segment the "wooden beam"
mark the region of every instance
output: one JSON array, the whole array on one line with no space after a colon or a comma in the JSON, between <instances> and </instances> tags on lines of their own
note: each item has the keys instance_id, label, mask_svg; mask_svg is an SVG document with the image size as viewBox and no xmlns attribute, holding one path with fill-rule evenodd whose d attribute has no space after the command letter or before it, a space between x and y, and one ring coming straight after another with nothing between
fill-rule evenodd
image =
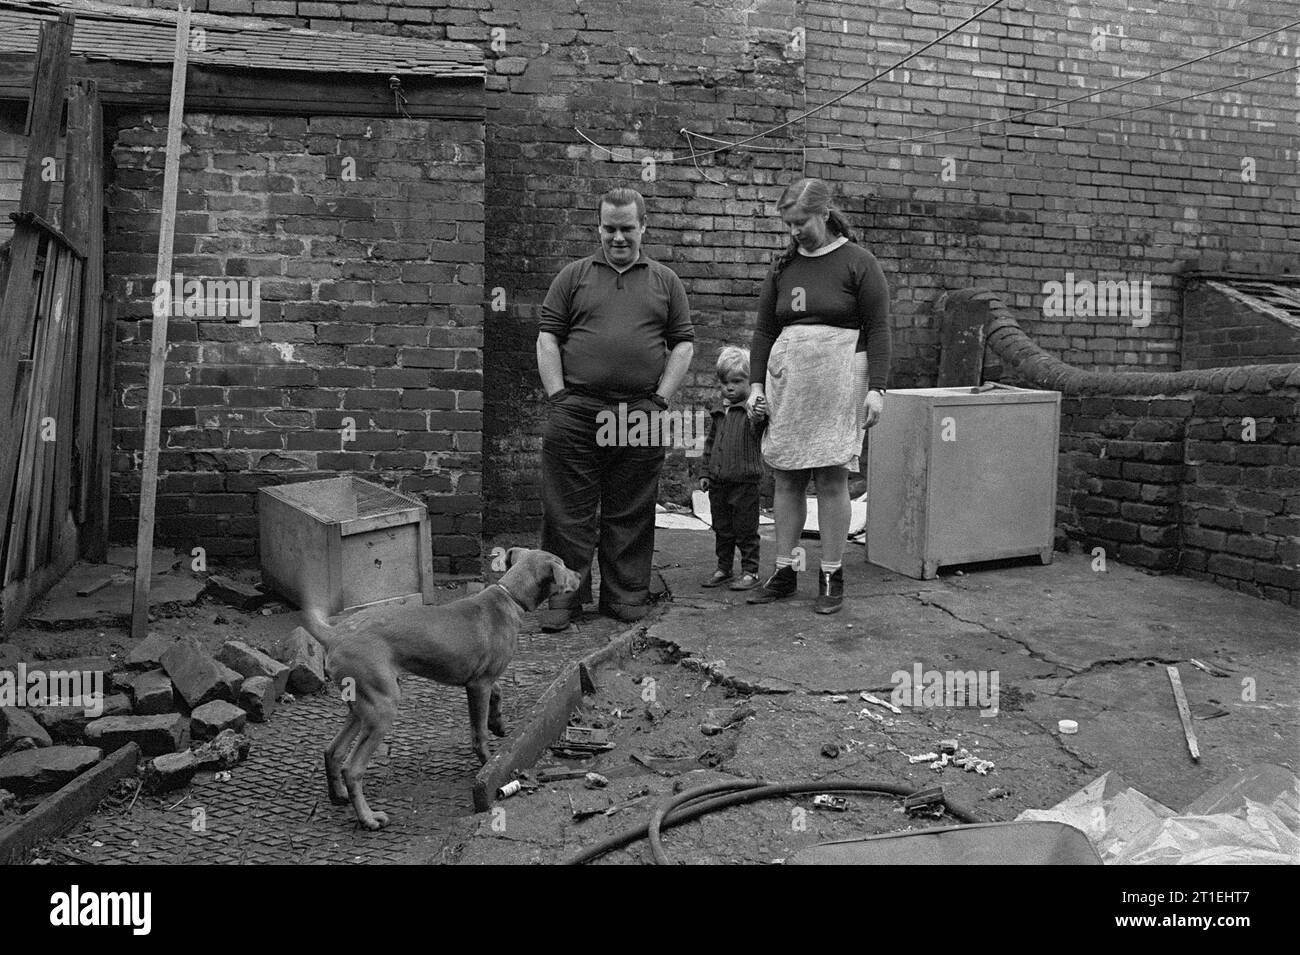
<instances>
[{"instance_id":1,"label":"wooden beam","mask_svg":"<svg viewBox=\"0 0 1300 955\"><path fill-rule=\"evenodd\" d=\"M107 555L109 532L109 507L111 484L112 400L114 384L114 363L116 339L116 300L102 295L99 302L100 316L99 372L94 423L94 452L88 498L86 523L83 529L82 540L86 541L85 554L88 559L103 563Z\"/></svg>"},{"instance_id":2,"label":"wooden beam","mask_svg":"<svg viewBox=\"0 0 1300 955\"><path fill-rule=\"evenodd\" d=\"M5 584L24 577L26 555L37 545L34 534L35 518L42 496L44 444L41 440L41 421L55 366L50 359L57 329L51 318L58 287L70 260L61 255L61 248L57 240L50 238L46 240L45 266L41 278L35 318L36 338L33 344L29 380L24 394L19 396L24 415L17 443L16 481L5 574Z\"/></svg>"},{"instance_id":3,"label":"wooden beam","mask_svg":"<svg viewBox=\"0 0 1300 955\"><path fill-rule=\"evenodd\" d=\"M41 233L35 226L17 222L10 247L10 266L0 302L0 527L8 524L19 452L17 432L25 416L18 404L16 381L18 362L25 357L32 338L32 280ZM48 209L51 183L43 178L44 159L54 155L60 130L75 19L71 11L61 11L57 23L43 24L40 56L30 108L32 126L18 211L44 217ZM15 523L25 515L14 513Z\"/></svg>"},{"instance_id":4,"label":"wooden beam","mask_svg":"<svg viewBox=\"0 0 1300 955\"><path fill-rule=\"evenodd\" d=\"M1189 751L1193 761L1199 761L1199 749L1189 706L1182 685L1179 671L1177 667L1172 665L1166 667Z\"/></svg>"},{"instance_id":5,"label":"wooden beam","mask_svg":"<svg viewBox=\"0 0 1300 955\"><path fill-rule=\"evenodd\" d=\"M80 318L75 425L73 429L73 505L78 526L84 524L87 518L95 435L95 403L98 393L100 330L102 311L102 146L102 115L94 81L83 81L72 85L69 96L64 209L64 224L70 239L87 251L79 307ZM89 538L88 534L82 536L83 549Z\"/></svg>"},{"instance_id":6,"label":"wooden beam","mask_svg":"<svg viewBox=\"0 0 1300 955\"><path fill-rule=\"evenodd\" d=\"M76 424L78 416L77 396L81 327L83 323L82 296L84 277L84 259L69 251L67 255L72 259L72 277L64 307L62 350L60 356L62 379L52 400L57 400L57 437L53 451L53 486L47 494L49 508L48 537L40 556L41 563L47 562L56 551L70 511L72 484L72 462L76 439Z\"/></svg>"},{"instance_id":7,"label":"wooden beam","mask_svg":"<svg viewBox=\"0 0 1300 955\"><path fill-rule=\"evenodd\" d=\"M325 74L302 71L237 71L210 66L193 65L187 80L187 109L232 114L322 116L330 115L372 118L399 118L386 74ZM110 61L73 56L73 76L98 81L102 105L111 109L156 110L168 105L170 70L164 65ZM440 78L415 74L401 76L406 111L412 118L481 121L485 116L483 78ZM0 99L23 99L33 72L34 57L30 54L0 53Z\"/></svg>"},{"instance_id":8,"label":"wooden beam","mask_svg":"<svg viewBox=\"0 0 1300 955\"><path fill-rule=\"evenodd\" d=\"M147 632L154 529L162 399L167 347L167 333L173 296L155 296L155 302L162 300L162 309L154 309L144 438L145 442L140 496L132 621L132 637L143 638ZM177 199L180 152L186 89L190 8L182 5L178 12L170 97L156 281L170 288Z\"/></svg>"}]
</instances>

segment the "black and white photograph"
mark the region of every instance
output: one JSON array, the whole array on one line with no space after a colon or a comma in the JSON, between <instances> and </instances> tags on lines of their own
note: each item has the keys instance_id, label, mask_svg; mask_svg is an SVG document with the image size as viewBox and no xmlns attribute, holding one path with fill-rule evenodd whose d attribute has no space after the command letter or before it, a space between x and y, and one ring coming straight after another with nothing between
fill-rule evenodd
<instances>
[{"instance_id":1,"label":"black and white photograph","mask_svg":"<svg viewBox=\"0 0 1300 955\"><path fill-rule=\"evenodd\" d=\"M274 892L289 906L350 890L340 873L280 879L268 866L384 866L375 894L408 865L874 865L902 939L937 920L988 924L996 906L1059 907L1107 937L1164 928L1221 933L1274 924L1247 876L1300 859L1300 0L0 0L0 861L31 896L0 919L85 938L194 938L195 915ZM977 903L940 872L896 866L997 866L1008 888ZM395 928L430 902L418 895L382 905ZM251 873L229 895L216 865ZM206 867L191 882L157 866ZM1071 866L1043 879L1018 867Z\"/></svg>"}]
</instances>

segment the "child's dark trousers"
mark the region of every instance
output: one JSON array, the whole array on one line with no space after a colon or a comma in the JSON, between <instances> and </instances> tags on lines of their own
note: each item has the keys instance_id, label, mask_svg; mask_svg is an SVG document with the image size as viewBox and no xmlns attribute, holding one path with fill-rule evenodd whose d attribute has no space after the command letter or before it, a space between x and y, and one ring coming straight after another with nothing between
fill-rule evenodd
<instances>
[{"instance_id":1,"label":"child's dark trousers","mask_svg":"<svg viewBox=\"0 0 1300 955\"><path fill-rule=\"evenodd\" d=\"M755 482L731 482L712 480L709 492L711 513L716 542L717 565L719 570L730 574L733 569L734 550L740 549L742 573L758 574L760 545L759 532L759 484Z\"/></svg>"}]
</instances>

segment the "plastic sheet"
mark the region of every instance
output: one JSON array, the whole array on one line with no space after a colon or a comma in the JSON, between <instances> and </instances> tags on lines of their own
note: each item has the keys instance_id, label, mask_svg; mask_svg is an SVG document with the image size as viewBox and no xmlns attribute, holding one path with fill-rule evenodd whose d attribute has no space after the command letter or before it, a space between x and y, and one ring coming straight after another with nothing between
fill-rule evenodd
<instances>
[{"instance_id":1,"label":"plastic sheet","mask_svg":"<svg viewBox=\"0 0 1300 955\"><path fill-rule=\"evenodd\" d=\"M1117 774L1110 771L1050 809L1023 811L1017 820L1062 821L1083 831L1106 864L1295 864L1300 862L1300 778L1282 767L1264 764L1246 769L1224 780L1177 813L1128 786Z\"/></svg>"}]
</instances>

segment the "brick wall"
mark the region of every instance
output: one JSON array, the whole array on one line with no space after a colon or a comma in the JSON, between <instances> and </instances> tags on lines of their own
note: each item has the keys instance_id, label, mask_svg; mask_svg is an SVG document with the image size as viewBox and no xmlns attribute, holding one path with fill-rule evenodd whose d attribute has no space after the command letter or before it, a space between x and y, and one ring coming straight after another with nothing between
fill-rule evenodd
<instances>
[{"instance_id":1,"label":"brick wall","mask_svg":"<svg viewBox=\"0 0 1300 955\"><path fill-rule=\"evenodd\" d=\"M646 196L650 215L645 252L671 266L686 283L696 323L696 359L679 402L689 408L717 397L712 365L722 343L748 343L759 282L781 238L767 208L776 191L802 168L797 158L782 154L750 154L719 165L703 162L709 176L726 184L705 182L690 164L659 162L654 181L643 181L641 158L683 154L682 126L724 137L778 122L802 100L801 56L785 46L797 15L794 0L688 2L681 0L635 5L596 0L580 4L493 2L490 10L462 11L461 26L447 28L453 38L488 42L490 26L503 25L509 42L503 56L490 51L488 85L487 286L504 290L506 311L485 313L487 491L491 528L500 533L535 531L540 514L538 494L541 415L535 354L536 308L554 276L567 261L590 254L597 245L595 198L608 187L631 184ZM669 452L661 497L685 500L692 462L681 449ZM618 162L574 133L575 125L598 143L618 150Z\"/></svg>"},{"instance_id":2,"label":"brick wall","mask_svg":"<svg viewBox=\"0 0 1300 955\"><path fill-rule=\"evenodd\" d=\"M4 104L0 109L0 245L9 240L14 232L10 214L18 211L25 162L27 154L28 138L24 133L26 108L15 104ZM54 221L59 221L62 198L64 164L60 160L54 167L57 177L50 190L50 207L54 214ZM56 156L61 160L64 154L65 141L61 136L57 141Z\"/></svg>"},{"instance_id":3,"label":"brick wall","mask_svg":"<svg viewBox=\"0 0 1300 955\"><path fill-rule=\"evenodd\" d=\"M1140 84L1014 123L900 145L882 142L887 138L925 136L1104 88L1282 25L1289 17L1240 0L1211 4L1161 0L1141 5L1109 0L1074 6L1011 0L924 55L808 121L810 140L870 144L872 149L809 150L808 172L838 182L892 284L895 306L895 385L925 385L935 380L938 338L932 307L944 290L979 284L998 290L1040 344L1083 370L1177 370L1179 345L1177 274L1188 260L1215 260L1205 267L1230 268L1272 262L1278 272L1294 271L1300 256L1300 220L1295 215L1295 77L1287 74L1199 99L1053 132L1041 128L1179 97L1294 64L1294 30ZM899 4L808 1L808 101L816 104L855 85L976 11L983 3L906 0ZM1135 327L1126 317L1046 318L1042 312L1044 282L1064 281L1067 271L1079 278L1149 277L1153 302L1150 325ZM1247 159L1253 166L1253 182L1242 181Z\"/></svg>"},{"instance_id":4,"label":"brick wall","mask_svg":"<svg viewBox=\"0 0 1300 955\"><path fill-rule=\"evenodd\" d=\"M1175 570L1245 592L1300 606L1300 364L1266 365L1160 374L1085 373L1047 354L1026 335L1008 309L987 292L975 290L950 297L948 307L980 309L988 316L988 350L1001 366L985 370L988 377L1063 392L1057 509L1058 535L1081 542L1089 550L1100 546L1109 558L1157 571Z\"/></svg>"},{"instance_id":5,"label":"brick wall","mask_svg":"<svg viewBox=\"0 0 1300 955\"><path fill-rule=\"evenodd\" d=\"M934 304L945 289L990 284L1025 316L1041 305L1043 283L1064 278L1150 277L1155 314L1144 329L1122 318L1071 321L1025 318L1038 339L1083 369L1176 369L1179 346L1173 275L1191 258L1207 269L1271 263L1277 271L1293 268L1300 242L1294 206L1294 77L1285 75L1199 100L1035 137L1025 125L1002 126L973 145L882 147L883 137L918 136L1101 88L1133 75L1134 64L1166 66L1280 24L1285 18L1239 0L1210 5L1163 0L1130 11L1127 0L1099 0L1082 8L1009 1L978 24L842 103L761 142L780 151L741 151L704 170L725 185L710 184L688 164L660 164L656 183L641 183L637 161L610 162L572 132L575 125L630 160L684 150L681 127L724 138L751 135L849 87L977 9L974 3L844 3L825 0L671 0L635 5L607 0L426 0L321 3L286 0L196 0L197 11L257 16L299 26L468 41L481 45L489 59L485 286L505 292L506 310L485 312L484 351L485 495L493 530L536 530L539 416L534 351L535 309L556 269L592 246L593 196L615 183L639 185L652 202L647 251L671 264L686 280L702 327L684 402L702 402L712 391L710 368L719 342L748 340L758 279L783 239L771 204L781 185L805 171L837 182L850 215L885 266L893 291L896 338L895 385L929 384L937 369ZM1293 31L1067 110L1071 121L1174 97L1293 64ZM676 451L665 476L665 495L682 498L688 462ZM872 152L797 148L828 137L873 145ZM1044 125L1063 120L1048 112L1029 119ZM1253 162L1253 182L1242 181L1243 161ZM129 0L139 5L172 6L171 0Z\"/></svg>"},{"instance_id":6,"label":"brick wall","mask_svg":"<svg viewBox=\"0 0 1300 955\"><path fill-rule=\"evenodd\" d=\"M712 366L722 343L749 343L758 285L783 236L771 206L782 185L803 172L799 154L748 152L716 165L706 158L701 165L718 184L706 182L689 162L659 163L653 182L642 180L642 156L690 155L678 130L685 126L708 135L738 137L782 121L804 102L803 51L790 42L802 8L801 0L666 0L634 5L612 0L422 0L410 3L295 3L286 0L195 0L196 11L257 16L316 29L338 29L474 42L488 55L485 288L503 290L505 308L485 310L484 349L485 493L492 532L536 532L539 515L540 386L535 360L536 308L562 265L590 253L597 242L595 198L613 185L632 185L647 197L651 217L644 251L668 264L686 281L697 323L696 360L680 401L692 407L717 398ZM665 471L662 496L685 499L693 461L674 449ZM617 161L577 136L575 125L599 144L617 150ZM796 128L767 142L788 146L798 141ZM493 29L502 29L503 49L493 49ZM134 5L170 6L165 0Z\"/></svg>"},{"instance_id":7,"label":"brick wall","mask_svg":"<svg viewBox=\"0 0 1300 955\"><path fill-rule=\"evenodd\" d=\"M1205 281L1193 281L1184 293L1183 318L1182 365L1183 369L1196 369L1248 365L1264 362L1300 362L1300 318L1284 318L1263 312Z\"/></svg>"},{"instance_id":8,"label":"brick wall","mask_svg":"<svg viewBox=\"0 0 1300 955\"><path fill-rule=\"evenodd\" d=\"M211 556L251 556L257 547L256 492L260 486L350 472L424 497L430 508L436 571L478 571L481 522L483 204L482 123L186 114L173 269L189 278L258 277L261 291L260 326L179 317L170 322L161 440L157 538L163 544L205 547ZM161 188L166 115L119 115L108 134L114 144L107 182L106 274L125 304L119 311L111 532L116 541L134 541ZM330 159L354 158L357 181L341 179ZM356 440L345 440L347 418L355 422Z\"/></svg>"}]
</instances>

